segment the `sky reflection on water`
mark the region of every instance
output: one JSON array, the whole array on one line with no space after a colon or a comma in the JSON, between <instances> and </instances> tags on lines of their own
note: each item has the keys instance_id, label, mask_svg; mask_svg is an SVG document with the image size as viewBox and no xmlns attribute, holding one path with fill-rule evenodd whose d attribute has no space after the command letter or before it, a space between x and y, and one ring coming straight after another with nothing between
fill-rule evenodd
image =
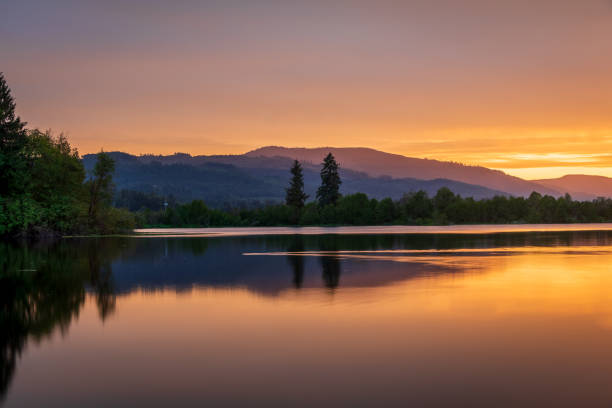
<instances>
[{"instance_id":1,"label":"sky reflection on water","mask_svg":"<svg viewBox=\"0 0 612 408\"><path fill-rule=\"evenodd\" d=\"M612 401L612 299L612 232L550 232L462 236L440 235L286 236L204 238L101 239L67 240L48 246L29 247L1 246L2 398L5 406L202 406L286 405L415 406L609 406Z\"/></svg>"}]
</instances>

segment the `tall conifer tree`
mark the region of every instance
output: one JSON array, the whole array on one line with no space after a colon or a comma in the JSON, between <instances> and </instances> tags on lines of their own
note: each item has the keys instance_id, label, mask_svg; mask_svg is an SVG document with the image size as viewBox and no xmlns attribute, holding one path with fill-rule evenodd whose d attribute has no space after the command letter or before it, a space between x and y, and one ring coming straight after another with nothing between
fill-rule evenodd
<instances>
[{"instance_id":1,"label":"tall conifer tree","mask_svg":"<svg viewBox=\"0 0 612 408\"><path fill-rule=\"evenodd\" d=\"M90 197L88 212L90 223L94 226L100 222L100 211L111 207L114 190L113 178L112 179L115 168L115 163L111 156L102 151L97 154L97 160L93 172L93 177L88 181L88 185Z\"/></svg>"},{"instance_id":2,"label":"tall conifer tree","mask_svg":"<svg viewBox=\"0 0 612 408\"><path fill-rule=\"evenodd\" d=\"M27 181L25 174L26 169L25 150L27 142L27 137L24 129L25 125L15 113L15 103L10 90L2 73L0 73L0 196L10 196L22 191Z\"/></svg>"},{"instance_id":3,"label":"tall conifer tree","mask_svg":"<svg viewBox=\"0 0 612 408\"><path fill-rule=\"evenodd\" d=\"M320 206L323 206L331 204L335 204L340 197L339 189L341 182L338 170L338 165L334 157L331 152L324 158L322 170L320 174L321 176L321 185L318 189L317 194L317 199Z\"/></svg>"},{"instance_id":4,"label":"tall conifer tree","mask_svg":"<svg viewBox=\"0 0 612 408\"><path fill-rule=\"evenodd\" d=\"M302 169L301 165L298 160L295 160L291 168L291 172L292 176L289 188L286 189L286 204L295 208L300 209L304 207L305 201L308 197L304 192L304 182Z\"/></svg>"}]
</instances>

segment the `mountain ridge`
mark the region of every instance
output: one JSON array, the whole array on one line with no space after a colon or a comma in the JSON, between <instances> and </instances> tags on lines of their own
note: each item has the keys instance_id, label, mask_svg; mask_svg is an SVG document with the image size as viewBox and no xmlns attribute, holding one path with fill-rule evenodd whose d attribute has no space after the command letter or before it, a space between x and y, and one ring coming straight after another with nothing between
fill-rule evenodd
<instances>
[{"instance_id":1,"label":"mountain ridge","mask_svg":"<svg viewBox=\"0 0 612 408\"><path fill-rule=\"evenodd\" d=\"M253 157L261 156L266 157L288 157L304 161L313 162L319 156L318 162L329 152L334 155L340 166L367 173L371 176L387 175L393 177L408 177L426 180L445 178L470 184L477 185L519 196L527 196L534 191L555 196L563 195L561 192L536 183L506 174L499 170L494 170L481 166L473 166L452 162L448 162L431 159L420 159L363 147L351 148L322 147L318 148L289 148L277 146L266 146L245 153L244 156Z\"/></svg>"},{"instance_id":2,"label":"mountain ridge","mask_svg":"<svg viewBox=\"0 0 612 408\"><path fill-rule=\"evenodd\" d=\"M116 161L115 182L118 189L128 189L174 196L181 201L188 201L194 199L202 199L215 208L229 203L252 202L282 202L290 177L289 168L294 160L286 157L249 157L241 155L231 156L192 156L184 154L178 154L167 156L136 156L121 152L107 152ZM341 193L346 194L362 192L373 198L390 197L397 200L405 193L422 190L433 196L440 187L446 187L463 196L471 196L477 199L508 194L502 191L442 178L430 180L422 180L411 178L394 178L387 176L371 177L365 173L346 168L340 168L340 174L342 178ZM312 200L316 195L316 189L320 183L320 166L304 162L304 178L307 192ZM95 155L84 155L83 160L86 170L91 171L95 163Z\"/></svg>"},{"instance_id":3,"label":"mountain ridge","mask_svg":"<svg viewBox=\"0 0 612 408\"><path fill-rule=\"evenodd\" d=\"M109 152L117 163L116 179L117 188L171 194L181 200L202 199L214 206L219 206L223 203L283 201L285 189L289 181L289 169L295 157L302 162L307 194L313 199L320 181L319 172L322 158L331 151L339 161L342 180L341 193L346 194L362 192L373 198L391 197L396 200L406 193L423 189L431 196L441 187L446 187L463 196L471 196L477 199L501 195L527 196L534 191L555 196L570 193L575 199L590 200L599 195L612 196L612 179L599 176L572 175L557 179L543 180L526 180L480 166L472 166L429 159L417 159L367 148L288 148L276 146L268 146L238 155L192 155L185 153L176 153L172 155L133 155L121 152ZM584 178L599 177L604 185L594 195L592 190L582 192L566 181L581 176L582 182L573 183L582 186L587 184ZM82 160L89 171L95 162L95 155L84 155Z\"/></svg>"},{"instance_id":4,"label":"mountain ridge","mask_svg":"<svg viewBox=\"0 0 612 408\"><path fill-rule=\"evenodd\" d=\"M593 175L569 174L557 178L532 180L532 181L547 187L566 191L575 198L580 199L590 199L598 197L612 197L612 178L604 176Z\"/></svg>"}]
</instances>

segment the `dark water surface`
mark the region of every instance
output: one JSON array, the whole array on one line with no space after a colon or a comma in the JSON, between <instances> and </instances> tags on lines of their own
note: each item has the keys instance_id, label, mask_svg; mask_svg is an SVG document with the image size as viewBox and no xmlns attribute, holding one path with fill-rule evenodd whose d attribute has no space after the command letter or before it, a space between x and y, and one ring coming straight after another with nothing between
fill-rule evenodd
<instances>
[{"instance_id":1,"label":"dark water surface","mask_svg":"<svg viewBox=\"0 0 612 408\"><path fill-rule=\"evenodd\" d=\"M65 239L57 243L28 246L0 244L0 403L7 407L171 406L612 406L612 231L541 231L494 234L381 234Z\"/></svg>"}]
</instances>

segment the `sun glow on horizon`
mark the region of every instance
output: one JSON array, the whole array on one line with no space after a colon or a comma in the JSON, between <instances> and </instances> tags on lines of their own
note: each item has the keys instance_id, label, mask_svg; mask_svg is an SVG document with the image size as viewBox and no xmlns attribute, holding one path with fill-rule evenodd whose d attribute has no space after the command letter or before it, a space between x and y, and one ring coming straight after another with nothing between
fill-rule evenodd
<instances>
[{"instance_id":1,"label":"sun glow on horizon","mask_svg":"<svg viewBox=\"0 0 612 408\"><path fill-rule=\"evenodd\" d=\"M0 6L2 69L13 90L19 114L32 126L66 133L82 154L105 150L133 153L171 154L180 150L194 155L239 154L266 145L301 146L369 147L410 157L437 159L500 169L514 175L531 178L557 177L573 172L612 176L612 113L612 40L612 6L604 0L545 0L533 3L472 0L461 3L449 0L344 4L340 2L277 3L264 1L239 6L195 2L163 3L142 14L143 1L128 5L111 2L69 2L59 5L37 0L25 0Z\"/></svg>"}]
</instances>

